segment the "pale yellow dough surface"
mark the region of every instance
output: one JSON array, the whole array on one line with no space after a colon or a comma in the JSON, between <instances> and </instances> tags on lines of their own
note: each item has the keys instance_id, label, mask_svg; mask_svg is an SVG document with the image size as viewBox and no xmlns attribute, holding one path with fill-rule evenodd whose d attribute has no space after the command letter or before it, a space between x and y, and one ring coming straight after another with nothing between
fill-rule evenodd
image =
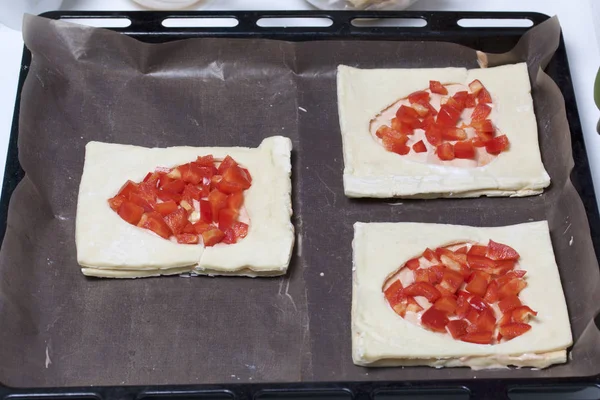
<instances>
[{"instance_id":1,"label":"pale yellow dough surface","mask_svg":"<svg viewBox=\"0 0 600 400\"><path fill-rule=\"evenodd\" d=\"M76 222L76 240L78 261L85 275L102 277L129 278L194 272L198 274L220 275L269 276L286 274L294 241L294 229L290 219L292 214L291 199L291 142L288 138L276 136L265 139L258 148L181 147L153 148L95 142L87 143L84 169L79 192ZM195 160L198 155L213 154L217 159L229 155L249 170L253 178L252 186L245 192L245 205L250 221L248 236L234 245L220 244L206 248L201 245L186 245L170 242L147 230L136 227L125 222L108 206L107 199L115 195L126 180L141 181L147 173L159 166L172 167Z\"/></svg>"},{"instance_id":2,"label":"pale yellow dough surface","mask_svg":"<svg viewBox=\"0 0 600 400\"><path fill-rule=\"evenodd\" d=\"M564 296L551 244L547 222L542 221L510 226L486 228L453 225L418 223L355 223L354 228L353 253L352 343L353 362L365 366L427 365L438 367L468 366L475 369L504 367L511 365L544 368L552 364L566 362L566 350L572 343L571 330ZM512 340L496 345L481 345L457 341L446 335L426 330L399 317L386 302L382 289L385 280L408 260L421 254L426 247L433 248L466 241L487 243L489 239L509 245L520 253L520 267L527 271L527 287L519 294L522 302L538 312L538 316L530 320L531 330Z\"/></svg>"},{"instance_id":3,"label":"pale yellow dough surface","mask_svg":"<svg viewBox=\"0 0 600 400\"><path fill-rule=\"evenodd\" d=\"M540 193L551 183L542 163L538 141L538 135L526 65L521 63L485 69L444 68L424 69L359 69L342 65L338 66L337 81L339 117L343 144L344 166L343 178L345 194L350 197L413 197L424 198L447 197L508 196L526 196ZM488 165L470 169L420 163L408 160L394 153L386 151L369 133L369 125L372 119L386 108L415 91L429 88L429 80L437 80L445 84L455 83L466 84L478 78L489 91L495 105L490 117L500 131L510 139L510 149L502 153Z\"/></svg>"}]
</instances>

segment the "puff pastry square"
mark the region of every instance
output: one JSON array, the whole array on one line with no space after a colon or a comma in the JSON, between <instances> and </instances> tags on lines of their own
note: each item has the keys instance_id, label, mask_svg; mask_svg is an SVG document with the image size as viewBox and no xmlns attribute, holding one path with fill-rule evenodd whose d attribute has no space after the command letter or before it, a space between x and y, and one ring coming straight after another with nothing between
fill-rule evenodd
<instances>
[{"instance_id":1,"label":"puff pastry square","mask_svg":"<svg viewBox=\"0 0 600 400\"><path fill-rule=\"evenodd\" d=\"M465 226L421 223L355 223L354 228L353 253L352 341L353 362L365 366L385 366L424 365L438 367L468 366L474 369L506 367L510 365L543 368L553 364L566 362L566 349L573 343L566 304L551 244L547 222L542 221L510 226L487 228ZM405 262L422 253L425 248L434 248L468 241L486 243L491 239L503 243L514 248L520 255L520 266L527 271L527 287L519 294L522 301L539 313L529 323L532 327L528 332L509 341L493 345L474 344L455 340L449 335L429 331L398 316L386 302L382 289L384 282Z\"/></svg>"},{"instance_id":2,"label":"puff pastry square","mask_svg":"<svg viewBox=\"0 0 600 400\"><path fill-rule=\"evenodd\" d=\"M286 274L294 241L294 229L290 219L292 214L291 199L291 142L288 138L277 136L265 139L258 148L188 147L152 148L96 142L91 142L86 145L85 163L79 191L76 221L77 259L85 275L101 277L130 278L194 272L198 274L221 275L272 276ZM249 170L253 178L252 186L244 192L245 198L244 203L250 219L249 231L245 238L234 244L219 244L209 247L173 243L158 236L147 230L128 224L110 209L106 200L115 195L126 180L141 181L147 172L152 171L158 166L171 167L192 161L198 156L208 154L221 158L229 155Z\"/></svg>"},{"instance_id":3,"label":"puff pastry square","mask_svg":"<svg viewBox=\"0 0 600 400\"><path fill-rule=\"evenodd\" d=\"M344 165L343 178L345 193L348 197L374 197L378 198L405 197L431 198L438 197L519 196L539 194L551 183L542 163L538 142L538 135L526 65L522 63L485 69L444 68L424 69L359 69L341 65L338 67L337 82L339 117L343 145ZM429 80L436 80L444 84L467 84L478 78L491 94L495 106L490 117L495 125L510 141L510 149L502 153L489 164L470 169L414 162L384 149L369 132L370 123L383 110L414 92L429 88Z\"/></svg>"}]
</instances>

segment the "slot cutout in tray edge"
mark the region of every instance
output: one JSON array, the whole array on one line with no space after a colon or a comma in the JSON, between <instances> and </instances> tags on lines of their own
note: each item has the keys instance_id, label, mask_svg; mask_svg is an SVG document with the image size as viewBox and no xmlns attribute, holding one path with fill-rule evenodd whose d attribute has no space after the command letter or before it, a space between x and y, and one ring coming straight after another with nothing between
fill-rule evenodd
<instances>
[{"instance_id":1,"label":"slot cutout in tray edge","mask_svg":"<svg viewBox=\"0 0 600 400\"><path fill-rule=\"evenodd\" d=\"M360 28L385 27L417 27L419 28L427 26L427 20L420 18L390 18L384 17L382 18L355 18L351 20L351 24L355 27Z\"/></svg>"},{"instance_id":2,"label":"slot cutout in tray edge","mask_svg":"<svg viewBox=\"0 0 600 400\"><path fill-rule=\"evenodd\" d=\"M285 28L290 27L310 28L321 27L329 27L333 25L333 20L326 17L264 17L256 20L256 25L262 28L281 27Z\"/></svg>"},{"instance_id":3,"label":"slot cutout in tray edge","mask_svg":"<svg viewBox=\"0 0 600 400\"><path fill-rule=\"evenodd\" d=\"M124 28L129 27L132 23L130 19L126 17L96 18L89 18L67 17L60 17L60 20L63 21L83 25L102 28Z\"/></svg>"},{"instance_id":4,"label":"slot cutout in tray edge","mask_svg":"<svg viewBox=\"0 0 600 400\"><path fill-rule=\"evenodd\" d=\"M239 25L239 19L232 17L196 17L176 18L170 17L165 19L161 22L162 26L168 28L194 28L198 27L203 28L211 28L215 27L226 28L232 28Z\"/></svg>"},{"instance_id":5,"label":"slot cutout in tray edge","mask_svg":"<svg viewBox=\"0 0 600 400\"><path fill-rule=\"evenodd\" d=\"M520 19L518 18L514 19L506 18L463 18L457 21L457 23L460 27L465 28L488 28L492 27L499 28L512 28L517 27L524 28L532 27L534 24L532 20L525 18Z\"/></svg>"}]
</instances>

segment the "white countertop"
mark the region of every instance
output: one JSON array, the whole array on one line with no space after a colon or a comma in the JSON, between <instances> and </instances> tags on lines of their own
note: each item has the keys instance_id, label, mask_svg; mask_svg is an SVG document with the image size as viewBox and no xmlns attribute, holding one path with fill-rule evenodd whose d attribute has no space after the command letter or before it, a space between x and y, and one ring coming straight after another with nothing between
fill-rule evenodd
<instances>
[{"instance_id":1,"label":"white countertop","mask_svg":"<svg viewBox=\"0 0 600 400\"><path fill-rule=\"evenodd\" d=\"M596 124L600 117L600 113L593 102L593 85L596 73L600 64L600 24L595 25L593 21L600 21L600 2L593 0L446 0L420 0L408 9L419 10L487 11L533 11L551 15L558 15L563 30L579 112L596 192L596 196L600 199L600 136L596 132ZM0 52L4 59L0 66L0 145L0 176L3 176L8 142L12 120L23 43L19 32L0 24ZM311 6L303 0L204 0L191 9L212 10L311 10ZM69 10L144 10L130 0L64 0L60 9ZM5 11L0 11L0 20L2 22ZM5 6L0 0L3 10Z\"/></svg>"}]
</instances>

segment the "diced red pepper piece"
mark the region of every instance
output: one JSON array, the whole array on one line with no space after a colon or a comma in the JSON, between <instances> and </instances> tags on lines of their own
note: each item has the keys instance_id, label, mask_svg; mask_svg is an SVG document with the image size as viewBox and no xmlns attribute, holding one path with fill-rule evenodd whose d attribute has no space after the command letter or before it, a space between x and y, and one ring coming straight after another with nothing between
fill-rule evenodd
<instances>
[{"instance_id":1,"label":"diced red pepper piece","mask_svg":"<svg viewBox=\"0 0 600 400\"><path fill-rule=\"evenodd\" d=\"M509 146L509 141L506 135L502 135L493 138L485 143L486 151L490 154L498 154L502 152L507 150Z\"/></svg>"},{"instance_id":2,"label":"diced red pepper piece","mask_svg":"<svg viewBox=\"0 0 600 400\"><path fill-rule=\"evenodd\" d=\"M505 314L516 308L520 307L522 304L519 298L515 295L511 295L504 298L498 302L498 306L500 310L503 314Z\"/></svg>"},{"instance_id":3,"label":"diced red pepper piece","mask_svg":"<svg viewBox=\"0 0 600 400\"><path fill-rule=\"evenodd\" d=\"M385 288L384 294L388 302L392 308L398 303L403 296L403 287L401 281L398 279L391 284L386 290Z\"/></svg>"},{"instance_id":4,"label":"diced red pepper piece","mask_svg":"<svg viewBox=\"0 0 600 400\"><path fill-rule=\"evenodd\" d=\"M181 174L181 178L184 182L189 183L196 185L202 182L204 177L203 172L200 166L195 163L190 163L179 166L178 168Z\"/></svg>"},{"instance_id":5,"label":"diced red pepper piece","mask_svg":"<svg viewBox=\"0 0 600 400\"><path fill-rule=\"evenodd\" d=\"M432 121L433 119L432 117L438 114L437 110L431 105L429 101L425 100L419 100L419 101L415 103L427 108L429 111L429 112L426 119L431 118Z\"/></svg>"},{"instance_id":6,"label":"diced red pepper piece","mask_svg":"<svg viewBox=\"0 0 600 400\"><path fill-rule=\"evenodd\" d=\"M504 285L500 286L498 291L499 299L503 299L509 296L518 295L527 285L527 283L521 279L513 279Z\"/></svg>"},{"instance_id":7,"label":"diced red pepper piece","mask_svg":"<svg viewBox=\"0 0 600 400\"><path fill-rule=\"evenodd\" d=\"M165 216L177 210L178 207L176 203L172 200L168 200L168 201L161 203L156 204L154 208L154 210L161 214L161 215Z\"/></svg>"},{"instance_id":8,"label":"diced red pepper piece","mask_svg":"<svg viewBox=\"0 0 600 400\"><path fill-rule=\"evenodd\" d=\"M421 296L425 297L428 301L432 303L436 301L441 295L438 289L437 289L432 285L428 283L424 282L417 282L410 285L403 290L403 293L408 296Z\"/></svg>"},{"instance_id":9,"label":"diced red pepper piece","mask_svg":"<svg viewBox=\"0 0 600 400\"><path fill-rule=\"evenodd\" d=\"M232 229L237 239L243 238L247 236L249 227L248 224L241 222L237 221L232 224L231 230Z\"/></svg>"},{"instance_id":10,"label":"diced red pepper piece","mask_svg":"<svg viewBox=\"0 0 600 400\"><path fill-rule=\"evenodd\" d=\"M457 301L457 306L456 313L459 318L463 318L466 317L469 312L471 308L470 304L468 302L469 297L468 293L460 291L458 292Z\"/></svg>"},{"instance_id":11,"label":"diced red pepper piece","mask_svg":"<svg viewBox=\"0 0 600 400\"><path fill-rule=\"evenodd\" d=\"M416 142L412 147L415 152L418 153L426 152L427 150L425 143L424 144L423 140L419 140L421 141Z\"/></svg>"},{"instance_id":12,"label":"diced red pepper piece","mask_svg":"<svg viewBox=\"0 0 600 400\"><path fill-rule=\"evenodd\" d=\"M466 108L466 104L468 96L468 92L466 91L460 91L455 93L452 97L452 98L458 105L460 110L462 110Z\"/></svg>"},{"instance_id":13,"label":"diced red pepper piece","mask_svg":"<svg viewBox=\"0 0 600 400\"><path fill-rule=\"evenodd\" d=\"M460 111L451 106L446 104L441 106L436 119L437 124L443 127L455 127L460 117Z\"/></svg>"},{"instance_id":14,"label":"diced red pepper piece","mask_svg":"<svg viewBox=\"0 0 600 400\"><path fill-rule=\"evenodd\" d=\"M480 312L478 319L475 324L476 330L477 332L481 332L494 331L495 326L496 322L496 319L491 309L485 309Z\"/></svg>"},{"instance_id":15,"label":"diced red pepper piece","mask_svg":"<svg viewBox=\"0 0 600 400\"><path fill-rule=\"evenodd\" d=\"M163 218L159 213L156 212L144 213L136 226L150 230L162 237L168 239L172 235L172 231L166 223Z\"/></svg>"},{"instance_id":16,"label":"diced red pepper piece","mask_svg":"<svg viewBox=\"0 0 600 400\"><path fill-rule=\"evenodd\" d=\"M477 320L479 317L480 312L478 311L473 307L469 304L468 312L467 313L465 317L471 324L475 324L477 321Z\"/></svg>"},{"instance_id":17,"label":"diced red pepper piece","mask_svg":"<svg viewBox=\"0 0 600 400\"><path fill-rule=\"evenodd\" d=\"M440 284L437 284L433 286L440 292L441 297L448 296L453 296L453 293L450 291L446 289Z\"/></svg>"},{"instance_id":18,"label":"diced red pepper piece","mask_svg":"<svg viewBox=\"0 0 600 400\"><path fill-rule=\"evenodd\" d=\"M467 135L464 129L454 127L450 127L442 130L442 139L447 140L454 141L459 140L463 140L467 138Z\"/></svg>"},{"instance_id":19,"label":"diced red pepper piece","mask_svg":"<svg viewBox=\"0 0 600 400\"><path fill-rule=\"evenodd\" d=\"M431 283L430 276L430 268L427 269L419 268L415 270L414 271L415 282L424 282Z\"/></svg>"},{"instance_id":20,"label":"diced red pepper piece","mask_svg":"<svg viewBox=\"0 0 600 400\"><path fill-rule=\"evenodd\" d=\"M464 109L465 103L464 105L464 101L458 101L453 97L451 97L446 100L445 106L452 107L452 108L460 113Z\"/></svg>"},{"instance_id":21,"label":"diced red pepper piece","mask_svg":"<svg viewBox=\"0 0 600 400\"><path fill-rule=\"evenodd\" d=\"M394 311L395 312L402 317L405 317L407 309L408 309L408 298L405 296L398 296L398 300L394 306L392 307Z\"/></svg>"},{"instance_id":22,"label":"diced red pepper piece","mask_svg":"<svg viewBox=\"0 0 600 400\"><path fill-rule=\"evenodd\" d=\"M484 88L482 88L479 92L477 98L477 99L480 104L483 103L492 103L492 99L490 93Z\"/></svg>"},{"instance_id":23,"label":"diced red pepper piece","mask_svg":"<svg viewBox=\"0 0 600 400\"><path fill-rule=\"evenodd\" d=\"M467 259L469 267L473 269L482 270L491 274L496 265L495 261L483 256L479 256L472 254L468 254Z\"/></svg>"},{"instance_id":24,"label":"diced red pepper piece","mask_svg":"<svg viewBox=\"0 0 600 400\"><path fill-rule=\"evenodd\" d=\"M513 309L511 313L512 319L515 323L527 323L532 316L537 316L537 312L536 312L529 307L527 306L521 306Z\"/></svg>"},{"instance_id":25,"label":"diced red pepper piece","mask_svg":"<svg viewBox=\"0 0 600 400\"><path fill-rule=\"evenodd\" d=\"M476 106L477 102L476 103L477 98L476 94L470 93L469 93L465 101L465 107L468 108L472 108Z\"/></svg>"},{"instance_id":26,"label":"diced red pepper piece","mask_svg":"<svg viewBox=\"0 0 600 400\"><path fill-rule=\"evenodd\" d=\"M429 248L427 248L423 253L423 255L422 256L431 262L438 262L438 260L434 251Z\"/></svg>"},{"instance_id":27,"label":"diced red pepper piece","mask_svg":"<svg viewBox=\"0 0 600 400\"><path fill-rule=\"evenodd\" d=\"M515 265L515 261L513 260L500 260L496 261L496 266L493 270L492 274L495 275L499 276L504 275L513 269Z\"/></svg>"},{"instance_id":28,"label":"diced red pepper piece","mask_svg":"<svg viewBox=\"0 0 600 400\"><path fill-rule=\"evenodd\" d=\"M138 224L144 213L144 209L141 207L129 201L123 200L117 212L120 217L127 222L134 225Z\"/></svg>"},{"instance_id":29,"label":"diced red pepper piece","mask_svg":"<svg viewBox=\"0 0 600 400\"><path fill-rule=\"evenodd\" d=\"M455 313L457 306L457 301L455 297L453 296L443 296L434 303L433 307L434 307L439 310L446 313L448 315L452 315Z\"/></svg>"},{"instance_id":30,"label":"diced red pepper piece","mask_svg":"<svg viewBox=\"0 0 600 400\"><path fill-rule=\"evenodd\" d=\"M410 269L412 270L416 270L420 265L418 258L415 258L408 260L405 265Z\"/></svg>"},{"instance_id":31,"label":"diced red pepper piece","mask_svg":"<svg viewBox=\"0 0 600 400\"><path fill-rule=\"evenodd\" d=\"M442 160L447 161L452 160L455 158L453 145L450 143L445 142L441 144L437 147L436 152L441 161Z\"/></svg>"},{"instance_id":32,"label":"diced red pepper piece","mask_svg":"<svg viewBox=\"0 0 600 400\"><path fill-rule=\"evenodd\" d=\"M471 92L476 95L477 94L478 94L480 90L484 88L483 84L477 79L475 79L468 85Z\"/></svg>"},{"instance_id":33,"label":"diced red pepper piece","mask_svg":"<svg viewBox=\"0 0 600 400\"><path fill-rule=\"evenodd\" d=\"M391 135L390 131L393 129L386 125L381 125L376 131L376 136L381 139L385 136L387 136Z\"/></svg>"},{"instance_id":34,"label":"diced red pepper piece","mask_svg":"<svg viewBox=\"0 0 600 400\"><path fill-rule=\"evenodd\" d=\"M483 140L479 137L474 137L470 139L474 147L479 148L485 147L485 143L488 139L489 140L487 137L485 141Z\"/></svg>"},{"instance_id":35,"label":"diced red pepper piece","mask_svg":"<svg viewBox=\"0 0 600 400\"><path fill-rule=\"evenodd\" d=\"M161 174L157 172L149 172L144 179L143 182L148 184L155 188L160 178Z\"/></svg>"},{"instance_id":36,"label":"diced red pepper piece","mask_svg":"<svg viewBox=\"0 0 600 400\"><path fill-rule=\"evenodd\" d=\"M519 336L525 333L531 329L531 327L529 324L521 323L510 323L512 324L507 324L499 327L499 332L503 338L509 340Z\"/></svg>"},{"instance_id":37,"label":"diced red pepper piece","mask_svg":"<svg viewBox=\"0 0 600 400\"><path fill-rule=\"evenodd\" d=\"M222 180L215 186L222 192L228 194L242 191L248 189L251 185L250 181L247 176L244 170L237 165L233 165L226 169L222 176Z\"/></svg>"},{"instance_id":38,"label":"diced red pepper piece","mask_svg":"<svg viewBox=\"0 0 600 400\"><path fill-rule=\"evenodd\" d=\"M495 130L494 126L491 120L487 119L483 120L479 120L471 121L471 122L470 126L474 129L475 129L477 134L484 133L489 133L494 134ZM484 139L483 136L482 139Z\"/></svg>"},{"instance_id":39,"label":"diced red pepper piece","mask_svg":"<svg viewBox=\"0 0 600 400\"><path fill-rule=\"evenodd\" d=\"M434 123L432 124L431 124L425 128L425 135L427 140L431 145L436 146L441 144L442 142L442 128L436 124Z\"/></svg>"},{"instance_id":40,"label":"diced red pepper piece","mask_svg":"<svg viewBox=\"0 0 600 400\"><path fill-rule=\"evenodd\" d=\"M458 339L466 335L467 333L468 322L464 320L460 319L458 320L453 320L448 322L446 326L446 327L448 331L454 339Z\"/></svg>"},{"instance_id":41,"label":"diced red pepper piece","mask_svg":"<svg viewBox=\"0 0 600 400\"><path fill-rule=\"evenodd\" d=\"M157 197L164 202L172 200L173 201L177 203L181 202L181 194L166 192L161 189L156 192L157 193Z\"/></svg>"},{"instance_id":42,"label":"diced red pepper piece","mask_svg":"<svg viewBox=\"0 0 600 400\"><path fill-rule=\"evenodd\" d=\"M407 298L408 302L406 310L412 312L417 313L423 310L423 307L420 306L413 297L409 297Z\"/></svg>"},{"instance_id":43,"label":"diced red pepper piece","mask_svg":"<svg viewBox=\"0 0 600 400\"><path fill-rule=\"evenodd\" d=\"M210 167L210 168L214 167L214 165L215 161L213 156L211 155L208 155L204 156L198 156L195 162L198 165L202 167Z\"/></svg>"},{"instance_id":44,"label":"diced red pepper piece","mask_svg":"<svg viewBox=\"0 0 600 400\"><path fill-rule=\"evenodd\" d=\"M444 272L440 284L441 287L453 294L458 290L464 281L464 278L462 274L453 270L449 269Z\"/></svg>"},{"instance_id":45,"label":"diced red pepper piece","mask_svg":"<svg viewBox=\"0 0 600 400\"><path fill-rule=\"evenodd\" d=\"M484 296L484 300L489 303L493 303L497 302L499 298L498 291L498 284L496 280L493 280L488 286L486 292Z\"/></svg>"},{"instance_id":46,"label":"diced red pepper piece","mask_svg":"<svg viewBox=\"0 0 600 400\"><path fill-rule=\"evenodd\" d=\"M455 250L454 253L459 254L467 254L467 250L468 250L466 245Z\"/></svg>"},{"instance_id":47,"label":"diced red pepper piece","mask_svg":"<svg viewBox=\"0 0 600 400\"><path fill-rule=\"evenodd\" d=\"M478 332L468 333L460 338L461 341L478 344L491 344L493 339L493 334L492 330L487 332Z\"/></svg>"},{"instance_id":48,"label":"diced red pepper piece","mask_svg":"<svg viewBox=\"0 0 600 400\"><path fill-rule=\"evenodd\" d=\"M484 297L486 293L488 285L488 282L482 271L474 271L471 276L469 281L465 288L469 292L478 296Z\"/></svg>"},{"instance_id":49,"label":"diced red pepper piece","mask_svg":"<svg viewBox=\"0 0 600 400\"><path fill-rule=\"evenodd\" d=\"M130 180L128 180L121 188L118 193L118 195L122 196L127 199L128 199L130 194L137 191L137 184Z\"/></svg>"},{"instance_id":50,"label":"diced red pepper piece","mask_svg":"<svg viewBox=\"0 0 600 400\"><path fill-rule=\"evenodd\" d=\"M490 305L484 301L481 297L477 295L473 295L468 299L469 304L479 312L480 312L486 309L490 309Z\"/></svg>"},{"instance_id":51,"label":"diced red pepper piece","mask_svg":"<svg viewBox=\"0 0 600 400\"><path fill-rule=\"evenodd\" d=\"M181 244L197 244L199 243L199 239L198 235L189 233L181 233L183 234L179 234L175 235L176 237L177 242Z\"/></svg>"},{"instance_id":52,"label":"diced red pepper piece","mask_svg":"<svg viewBox=\"0 0 600 400\"><path fill-rule=\"evenodd\" d=\"M182 194L182 198L187 200L190 204L193 204L193 200L195 200L199 201L203 196L202 190L197 187L197 186L191 184L187 184Z\"/></svg>"},{"instance_id":53,"label":"diced red pepper piece","mask_svg":"<svg viewBox=\"0 0 600 400\"><path fill-rule=\"evenodd\" d=\"M443 279L443 275L446 270L447 272L447 269L442 265L435 265L431 267L430 266L431 276L430 274L431 283L434 284L439 282Z\"/></svg>"},{"instance_id":54,"label":"diced red pepper piece","mask_svg":"<svg viewBox=\"0 0 600 400\"><path fill-rule=\"evenodd\" d=\"M114 197L109 199L108 201L109 205L114 211L118 211L118 210L123 202L127 200L124 196L120 195L118 195Z\"/></svg>"},{"instance_id":55,"label":"diced red pepper piece","mask_svg":"<svg viewBox=\"0 0 600 400\"><path fill-rule=\"evenodd\" d=\"M147 212L149 212L153 210L154 202L151 201L148 197L143 194L139 192L131 192L129 195L129 201L141 207Z\"/></svg>"},{"instance_id":56,"label":"diced red pepper piece","mask_svg":"<svg viewBox=\"0 0 600 400\"><path fill-rule=\"evenodd\" d=\"M193 224L190 222L188 222L184 228L182 232L183 233L195 234L197 233L195 229Z\"/></svg>"},{"instance_id":57,"label":"diced red pepper piece","mask_svg":"<svg viewBox=\"0 0 600 400\"><path fill-rule=\"evenodd\" d=\"M448 95L448 91L447 88L442 85L439 81L430 80L429 85L430 91L433 93L444 95Z\"/></svg>"},{"instance_id":58,"label":"diced red pepper piece","mask_svg":"<svg viewBox=\"0 0 600 400\"><path fill-rule=\"evenodd\" d=\"M237 219L239 215L238 211L227 208L219 210L218 225L219 229L225 232L227 229L231 228L233 224Z\"/></svg>"},{"instance_id":59,"label":"diced red pepper piece","mask_svg":"<svg viewBox=\"0 0 600 400\"><path fill-rule=\"evenodd\" d=\"M160 187L162 191L167 192L179 194L181 194L185 188L186 185L184 181L179 179L175 179L165 183Z\"/></svg>"},{"instance_id":60,"label":"diced red pepper piece","mask_svg":"<svg viewBox=\"0 0 600 400\"><path fill-rule=\"evenodd\" d=\"M475 147L471 141L459 141L454 144L454 153L456 158L461 159L473 159L475 156Z\"/></svg>"},{"instance_id":61,"label":"diced red pepper piece","mask_svg":"<svg viewBox=\"0 0 600 400\"><path fill-rule=\"evenodd\" d=\"M491 112L491 107L487 106L486 104L480 103L475 108L471 116L472 121L476 121L485 120Z\"/></svg>"},{"instance_id":62,"label":"diced red pepper piece","mask_svg":"<svg viewBox=\"0 0 600 400\"><path fill-rule=\"evenodd\" d=\"M223 175L226 170L233 166L237 166L237 164L233 158L228 155L227 155L220 164L217 170L216 174L221 175Z\"/></svg>"},{"instance_id":63,"label":"diced red pepper piece","mask_svg":"<svg viewBox=\"0 0 600 400\"><path fill-rule=\"evenodd\" d=\"M432 331L446 333L446 325L448 324L449 320L445 312L440 311L434 307L431 307L423 313L421 317L421 322L424 327Z\"/></svg>"},{"instance_id":64,"label":"diced red pepper piece","mask_svg":"<svg viewBox=\"0 0 600 400\"><path fill-rule=\"evenodd\" d=\"M418 91L411 93L408 97L409 102L412 104L416 103L420 101L428 101L430 100L430 96L428 92L426 91Z\"/></svg>"},{"instance_id":65,"label":"diced red pepper piece","mask_svg":"<svg viewBox=\"0 0 600 400\"><path fill-rule=\"evenodd\" d=\"M177 235L181 233L188 222L187 215L186 211L182 208L178 208L173 212L164 217L164 221L169 227L173 234Z\"/></svg>"},{"instance_id":66,"label":"diced red pepper piece","mask_svg":"<svg viewBox=\"0 0 600 400\"><path fill-rule=\"evenodd\" d=\"M208 197L208 201L210 205L211 215L213 221L218 222L219 211L227 206L227 194L223 193L216 189L211 191ZM201 207L202 210L202 204Z\"/></svg>"},{"instance_id":67,"label":"diced red pepper piece","mask_svg":"<svg viewBox=\"0 0 600 400\"><path fill-rule=\"evenodd\" d=\"M243 192L238 192L236 193L230 194L227 198L227 208L229 208L235 210L240 210L243 204L244 199L244 195Z\"/></svg>"},{"instance_id":68,"label":"diced red pepper piece","mask_svg":"<svg viewBox=\"0 0 600 400\"><path fill-rule=\"evenodd\" d=\"M212 207L210 201L206 200L200 200L199 205L200 203L200 220L207 223L211 223L213 220Z\"/></svg>"},{"instance_id":69,"label":"diced red pepper piece","mask_svg":"<svg viewBox=\"0 0 600 400\"><path fill-rule=\"evenodd\" d=\"M233 244L237 242L234 231L230 228L224 230L224 238L222 239L222 243L229 244Z\"/></svg>"},{"instance_id":70,"label":"diced red pepper piece","mask_svg":"<svg viewBox=\"0 0 600 400\"><path fill-rule=\"evenodd\" d=\"M392 138L386 135L383 139L383 145L385 149L391 152L401 155L407 155L410 151L410 147L405 144L408 139L404 140L400 140Z\"/></svg>"},{"instance_id":71,"label":"diced red pepper piece","mask_svg":"<svg viewBox=\"0 0 600 400\"><path fill-rule=\"evenodd\" d=\"M205 247L209 247L213 246L218 243L221 242L225 235L224 234L221 230L215 227L213 227L208 230L203 232L202 235L203 239L203 243Z\"/></svg>"},{"instance_id":72,"label":"diced red pepper piece","mask_svg":"<svg viewBox=\"0 0 600 400\"><path fill-rule=\"evenodd\" d=\"M195 223L194 222L193 227L196 233L201 235L204 232L213 228L213 225L209 223L207 223L203 221L199 221Z\"/></svg>"},{"instance_id":73,"label":"diced red pepper piece","mask_svg":"<svg viewBox=\"0 0 600 400\"><path fill-rule=\"evenodd\" d=\"M472 245L468 252L468 255L482 256L486 256L487 252L487 246L476 245Z\"/></svg>"},{"instance_id":74,"label":"diced red pepper piece","mask_svg":"<svg viewBox=\"0 0 600 400\"><path fill-rule=\"evenodd\" d=\"M419 103L415 103L410 106L418 113L418 114L421 118L426 116L430 113L430 109L427 107Z\"/></svg>"},{"instance_id":75,"label":"diced red pepper piece","mask_svg":"<svg viewBox=\"0 0 600 400\"><path fill-rule=\"evenodd\" d=\"M509 311L509 313L505 314L500 318L498 322L498 326L503 326L512 323L512 315Z\"/></svg>"}]
</instances>

